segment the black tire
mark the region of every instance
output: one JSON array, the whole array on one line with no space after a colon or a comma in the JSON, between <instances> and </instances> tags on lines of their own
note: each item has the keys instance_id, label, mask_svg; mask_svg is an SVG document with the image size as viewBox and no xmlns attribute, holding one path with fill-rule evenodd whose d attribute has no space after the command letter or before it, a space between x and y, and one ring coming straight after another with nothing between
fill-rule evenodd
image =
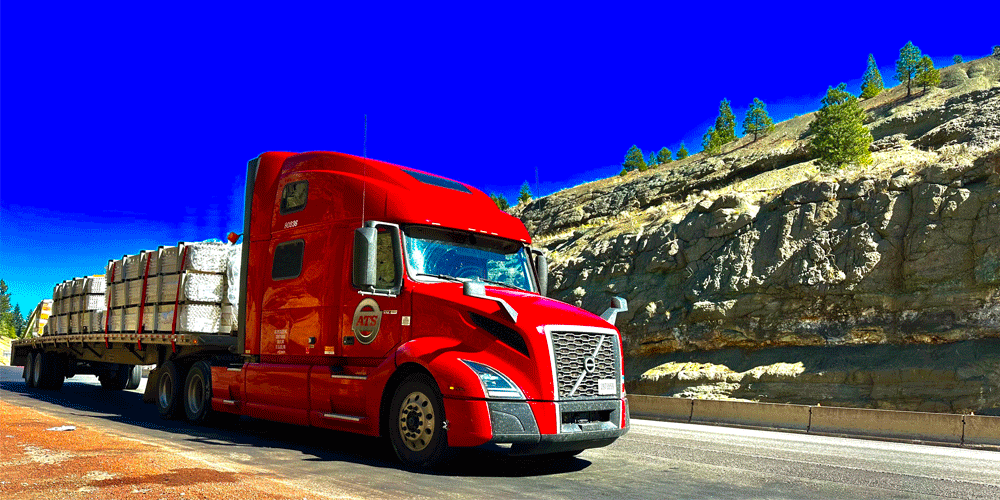
<instances>
[{"instance_id":1,"label":"black tire","mask_svg":"<svg viewBox=\"0 0 1000 500\"><path fill-rule=\"evenodd\" d=\"M59 354L51 353L47 353L44 358L47 364L42 367L47 369L42 372L48 371L48 379L46 383L46 389L57 391L61 389L65 380L66 366L66 358Z\"/></svg>"},{"instance_id":2,"label":"black tire","mask_svg":"<svg viewBox=\"0 0 1000 500\"><path fill-rule=\"evenodd\" d=\"M38 353L35 360L35 368L37 375L35 382L37 388L48 390L59 390L64 380L62 370L60 370L60 359L57 354L42 351Z\"/></svg>"},{"instance_id":3,"label":"black tire","mask_svg":"<svg viewBox=\"0 0 1000 500\"><path fill-rule=\"evenodd\" d=\"M133 390L138 388L141 383L142 377L142 365L135 365L131 367L126 385L125 385L124 389L129 390Z\"/></svg>"},{"instance_id":4,"label":"black tire","mask_svg":"<svg viewBox=\"0 0 1000 500\"><path fill-rule=\"evenodd\" d=\"M37 362L37 354L34 352L29 352L25 368L25 383L28 388L37 388L37 376L35 370L36 370L35 366Z\"/></svg>"},{"instance_id":5,"label":"black tire","mask_svg":"<svg viewBox=\"0 0 1000 500\"><path fill-rule=\"evenodd\" d=\"M126 387L131 368L131 365L117 365L110 371L97 376L103 389L108 390L122 390Z\"/></svg>"},{"instance_id":6,"label":"black tire","mask_svg":"<svg viewBox=\"0 0 1000 500\"><path fill-rule=\"evenodd\" d=\"M189 368L184 384L183 403L186 418L193 423L206 424L212 421L216 413L211 406L212 387L211 374L211 366L205 361L199 361Z\"/></svg>"},{"instance_id":7,"label":"black tire","mask_svg":"<svg viewBox=\"0 0 1000 500\"><path fill-rule=\"evenodd\" d=\"M442 398L439 389L432 378L424 374L417 373L410 376L397 387L390 405L387 431L393 448L398 458L407 466L423 468L430 468L441 464L449 457Z\"/></svg>"},{"instance_id":8,"label":"black tire","mask_svg":"<svg viewBox=\"0 0 1000 500\"><path fill-rule=\"evenodd\" d=\"M182 371L178 365L172 360L168 360L159 368L160 372L156 390L156 404L161 418L170 420L179 418L182 414L184 406L183 401L183 382Z\"/></svg>"}]
</instances>

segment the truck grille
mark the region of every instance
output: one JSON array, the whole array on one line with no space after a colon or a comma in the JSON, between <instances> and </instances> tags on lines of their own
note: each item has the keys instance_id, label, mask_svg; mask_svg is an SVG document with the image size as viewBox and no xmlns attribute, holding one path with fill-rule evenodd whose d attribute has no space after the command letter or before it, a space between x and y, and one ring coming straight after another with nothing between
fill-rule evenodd
<instances>
[{"instance_id":1,"label":"truck grille","mask_svg":"<svg viewBox=\"0 0 1000 500\"><path fill-rule=\"evenodd\" d=\"M620 397L620 362L617 337L613 334L577 332L551 332L559 400L566 400ZM614 385L614 392L608 392L609 379ZM603 379L605 391L599 390ZM588 371L588 363L593 370Z\"/></svg>"}]
</instances>

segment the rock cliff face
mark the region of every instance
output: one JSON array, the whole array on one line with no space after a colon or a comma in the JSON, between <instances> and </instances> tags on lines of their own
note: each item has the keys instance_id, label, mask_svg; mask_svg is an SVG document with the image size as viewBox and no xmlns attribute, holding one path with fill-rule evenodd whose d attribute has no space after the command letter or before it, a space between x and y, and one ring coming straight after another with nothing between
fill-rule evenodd
<instances>
[{"instance_id":1,"label":"rock cliff face","mask_svg":"<svg viewBox=\"0 0 1000 500\"><path fill-rule=\"evenodd\" d=\"M945 87L907 102L897 88L864 102L869 114L876 165L822 175L808 158L805 134L810 114L782 123L772 135L753 144L746 137L715 158L695 157L636 176L594 183L539 199L515 210L550 255L550 296L600 312L613 294L627 298L631 310L619 315L633 391L675 395L691 388L668 376L640 377L671 353L686 352L685 361L707 360L719 349L759 350L812 346L833 357L847 346L894 346L940 344L1000 337L1000 81L1000 61L988 59L945 68ZM759 392L728 375L711 383L730 384L720 397L802 402L787 387L816 391L803 381L848 385L849 376L871 381L870 369L862 364L820 376L816 365L785 377L785 389ZM974 410L998 403L988 394L1000 381L1000 363L979 363L983 371L962 375L978 380L954 396L910 398L916 402L884 402L888 406L906 409ZM879 406L869 390L868 397L834 397L841 404ZM923 374L932 379L951 380L936 369Z\"/></svg>"}]
</instances>

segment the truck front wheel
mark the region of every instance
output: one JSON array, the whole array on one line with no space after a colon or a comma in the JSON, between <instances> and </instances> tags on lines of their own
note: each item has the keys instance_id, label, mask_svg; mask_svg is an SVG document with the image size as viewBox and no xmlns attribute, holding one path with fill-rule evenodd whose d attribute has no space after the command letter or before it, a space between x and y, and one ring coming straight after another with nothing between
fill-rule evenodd
<instances>
[{"instance_id":1,"label":"truck front wheel","mask_svg":"<svg viewBox=\"0 0 1000 500\"><path fill-rule=\"evenodd\" d=\"M429 376L417 373L407 378L395 391L390 408L390 418L388 431L393 448L398 458L406 465L429 468L444 461L448 450L442 398L434 380Z\"/></svg>"},{"instance_id":2,"label":"truck front wheel","mask_svg":"<svg viewBox=\"0 0 1000 500\"><path fill-rule=\"evenodd\" d=\"M157 383L157 393L156 402L160 416L165 419L174 419L179 418L183 409L183 380L180 369L174 361L168 360L159 368L160 374Z\"/></svg>"}]
</instances>

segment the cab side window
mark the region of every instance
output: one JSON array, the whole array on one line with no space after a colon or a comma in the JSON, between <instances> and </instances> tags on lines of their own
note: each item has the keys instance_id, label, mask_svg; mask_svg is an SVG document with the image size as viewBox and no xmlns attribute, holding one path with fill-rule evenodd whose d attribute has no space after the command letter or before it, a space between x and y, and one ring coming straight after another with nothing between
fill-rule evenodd
<instances>
[{"instance_id":1,"label":"cab side window","mask_svg":"<svg viewBox=\"0 0 1000 500\"><path fill-rule=\"evenodd\" d=\"M397 287L399 275L397 257L394 246L394 234L388 230L380 229L376 240L377 250L376 281L376 288L381 289L391 289Z\"/></svg>"},{"instance_id":2,"label":"cab side window","mask_svg":"<svg viewBox=\"0 0 1000 500\"><path fill-rule=\"evenodd\" d=\"M308 193L308 181L304 180L290 183L284 186L280 202L280 214L283 215L300 211L304 209L307 203Z\"/></svg>"},{"instance_id":3,"label":"cab side window","mask_svg":"<svg viewBox=\"0 0 1000 500\"><path fill-rule=\"evenodd\" d=\"M300 239L283 243L276 246L274 253L274 258L272 268L272 280L279 280L296 278L301 274L304 250L304 240Z\"/></svg>"}]
</instances>

